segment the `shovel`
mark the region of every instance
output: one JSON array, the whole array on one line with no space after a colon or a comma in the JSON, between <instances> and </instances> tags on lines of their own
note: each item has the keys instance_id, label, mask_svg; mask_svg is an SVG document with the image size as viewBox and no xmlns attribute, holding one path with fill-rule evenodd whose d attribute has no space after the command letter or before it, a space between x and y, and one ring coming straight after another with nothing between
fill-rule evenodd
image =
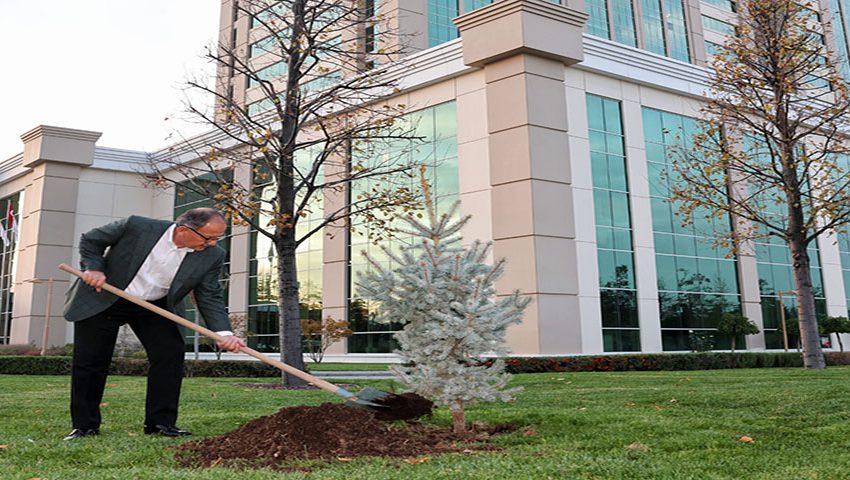
<instances>
[{"instance_id":1,"label":"shovel","mask_svg":"<svg viewBox=\"0 0 850 480\"><path fill-rule=\"evenodd\" d=\"M401 396L371 388L366 388L355 394L344 389L277 360L272 359L257 351L246 346L239 350L263 362L310 383L321 389L346 399L346 405L360 407L374 410L386 417L386 409L395 409L399 411L397 415L390 414L389 418L398 419L414 418L424 414L417 411L407 413L411 409L406 399ZM216 341L223 340L222 336L210 330L134 296L105 282L101 288L113 294L156 313L170 320ZM65 264L60 264L58 269L82 278L82 272Z\"/></svg>"}]
</instances>

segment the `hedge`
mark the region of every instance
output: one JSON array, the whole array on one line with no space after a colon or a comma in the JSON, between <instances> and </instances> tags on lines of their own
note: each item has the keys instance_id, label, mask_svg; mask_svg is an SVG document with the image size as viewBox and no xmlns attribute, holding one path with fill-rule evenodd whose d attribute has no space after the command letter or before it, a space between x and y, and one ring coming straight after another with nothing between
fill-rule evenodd
<instances>
[{"instance_id":1,"label":"hedge","mask_svg":"<svg viewBox=\"0 0 850 480\"><path fill-rule=\"evenodd\" d=\"M260 362L248 361L232 361L220 360L216 361L189 360L185 361L185 376L190 377L275 377L280 376L280 370ZM0 356L0 374L53 375L68 375L71 371L71 357L53 356ZM113 358L109 374L116 375L143 376L147 374L148 364L145 359L119 358Z\"/></svg>"},{"instance_id":2,"label":"hedge","mask_svg":"<svg viewBox=\"0 0 850 480\"><path fill-rule=\"evenodd\" d=\"M506 371L510 373L574 372L589 371L653 371L700 370L741 368L803 367L802 354L794 352L749 352L732 354L727 352L705 352L700 353L634 354L560 357L512 357L505 359ZM188 377L276 377L280 375L280 370L260 362L225 360L186 360L184 374ZM71 368L71 358L62 356L0 356L0 374L55 375L69 375ZM147 361L143 359L113 358L109 374L138 376L147 374ZM850 365L850 352L827 352L825 356L827 366ZM493 360L489 359L479 363L486 365L492 364Z\"/></svg>"},{"instance_id":3,"label":"hedge","mask_svg":"<svg viewBox=\"0 0 850 480\"><path fill-rule=\"evenodd\" d=\"M802 354L795 352L748 352L742 353L714 352L701 352L699 353L639 354L558 357L514 357L505 359L506 371L512 373L569 372L592 371L674 371L743 368L803 367ZM825 356L827 366L850 365L850 352L827 352ZM492 364L492 360L481 362L486 365Z\"/></svg>"}]
</instances>

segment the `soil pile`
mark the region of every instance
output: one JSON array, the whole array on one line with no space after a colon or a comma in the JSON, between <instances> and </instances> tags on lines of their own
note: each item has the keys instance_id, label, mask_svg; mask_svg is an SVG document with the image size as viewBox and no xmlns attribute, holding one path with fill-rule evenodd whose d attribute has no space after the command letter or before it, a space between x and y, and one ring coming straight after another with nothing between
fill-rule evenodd
<instances>
[{"instance_id":1,"label":"soil pile","mask_svg":"<svg viewBox=\"0 0 850 480\"><path fill-rule=\"evenodd\" d=\"M298 459L347 459L364 456L415 457L427 454L477 450L491 450L495 448L482 444L493 434L513 429L504 425L478 429L456 436L449 428L436 428L415 423L393 424L382 422L369 410L327 403L319 406L287 407L270 416L257 418L224 435L187 443L176 447L180 452L179 458L184 466L199 467L233 464L284 468L287 461Z\"/></svg>"}]
</instances>

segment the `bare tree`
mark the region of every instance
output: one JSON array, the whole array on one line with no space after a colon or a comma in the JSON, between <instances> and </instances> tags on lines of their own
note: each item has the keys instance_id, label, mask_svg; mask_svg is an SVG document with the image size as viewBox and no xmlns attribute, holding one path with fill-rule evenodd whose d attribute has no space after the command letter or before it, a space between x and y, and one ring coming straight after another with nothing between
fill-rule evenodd
<instances>
[{"instance_id":1,"label":"bare tree","mask_svg":"<svg viewBox=\"0 0 850 480\"><path fill-rule=\"evenodd\" d=\"M736 225L727 240L729 245L739 248L751 248L753 239L773 236L783 241L789 246L798 301L798 316L806 368L825 367L817 323L808 247L822 234L842 228L850 219L850 177L839 159L848 153L846 131L850 122L848 84L837 72L834 53L826 49L816 3L797 0L742 0L738 2L740 24L712 59L709 92L703 109L704 127L686 146L673 154L673 199L680 202L686 223L697 217L717 218L730 213Z\"/></svg>"},{"instance_id":2,"label":"bare tree","mask_svg":"<svg viewBox=\"0 0 850 480\"><path fill-rule=\"evenodd\" d=\"M217 85L191 80L188 86L214 96L217 101L212 112L189 103L188 111L213 128L222 140L210 145L187 142L197 155L186 163L179 155L158 159L152 166L152 182L167 188L178 182L189 191L210 199L236 223L247 224L272 242L276 255L281 361L303 370L296 248L327 227L348 228L352 216L377 229L389 225L396 213L416 207L416 192L409 177L416 141L414 123L404 116L407 107L389 100L397 91L398 74L388 73L386 66L402 52L399 37L380 14L372 0L241 0L233 4L238 16L252 19L251 42L246 45L220 45L206 55L218 67ZM249 104L233 97L231 78L246 79L256 100ZM284 375L284 384L302 383L297 378Z\"/></svg>"}]
</instances>

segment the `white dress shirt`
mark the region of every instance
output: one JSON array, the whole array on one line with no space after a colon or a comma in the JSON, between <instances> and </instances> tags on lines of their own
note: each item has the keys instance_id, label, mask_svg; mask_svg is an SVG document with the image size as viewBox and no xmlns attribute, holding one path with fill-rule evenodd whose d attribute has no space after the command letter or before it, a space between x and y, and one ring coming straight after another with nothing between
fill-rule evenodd
<instances>
[{"instance_id":1,"label":"white dress shirt","mask_svg":"<svg viewBox=\"0 0 850 480\"><path fill-rule=\"evenodd\" d=\"M192 252L193 248L177 247L173 240L176 224L172 224L160 238L155 245L143 263L136 275L125 290L127 293L148 301L158 300L166 296L179 268L187 253ZM232 335L232 331L218 331L219 335Z\"/></svg>"},{"instance_id":2,"label":"white dress shirt","mask_svg":"<svg viewBox=\"0 0 850 480\"><path fill-rule=\"evenodd\" d=\"M190 248L181 248L176 246L173 241L173 235L177 224L172 224L160 238L147 257L134 278L125 290L129 293L147 301L157 300L163 298L167 295L178 269L187 253L194 251Z\"/></svg>"}]
</instances>

